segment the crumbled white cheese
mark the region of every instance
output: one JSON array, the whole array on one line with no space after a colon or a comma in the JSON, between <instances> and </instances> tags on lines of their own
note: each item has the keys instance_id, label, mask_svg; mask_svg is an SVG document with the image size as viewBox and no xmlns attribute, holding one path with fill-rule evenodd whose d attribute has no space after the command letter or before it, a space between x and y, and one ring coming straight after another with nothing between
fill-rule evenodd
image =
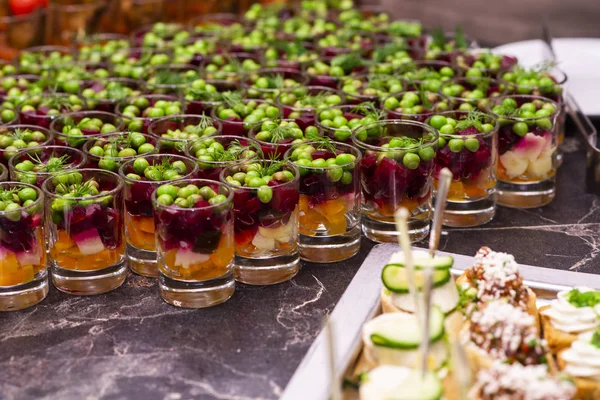
<instances>
[{"instance_id":1,"label":"crumbled white cheese","mask_svg":"<svg viewBox=\"0 0 600 400\"><path fill-rule=\"evenodd\" d=\"M575 397L576 388L569 380L551 377L548 373L547 367L543 365L535 366L523 366L517 363L511 365L496 361L490 369L479 371L477 381L473 388L470 398L479 398L487 400L571 400Z\"/></svg>"}]
</instances>

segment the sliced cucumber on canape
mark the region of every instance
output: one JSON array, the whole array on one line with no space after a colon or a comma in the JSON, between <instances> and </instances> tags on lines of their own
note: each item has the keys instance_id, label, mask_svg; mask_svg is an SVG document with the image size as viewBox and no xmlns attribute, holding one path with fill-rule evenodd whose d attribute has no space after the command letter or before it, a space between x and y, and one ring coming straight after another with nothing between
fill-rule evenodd
<instances>
[{"instance_id":1,"label":"sliced cucumber on canape","mask_svg":"<svg viewBox=\"0 0 600 400\"><path fill-rule=\"evenodd\" d=\"M408 293L409 291L408 269L403 266L395 264L387 264L382 271L382 282L387 289L395 293ZM451 274L450 269L435 269L432 273L432 280L433 288L437 288L451 281ZM417 290L421 290L424 285L425 274L423 270L415 270L415 283Z\"/></svg>"},{"instance_id":2,"label":"sliced cucumber on canape","mask_svg":"<svg viewBox=\"0 0 600 400\"><path fill-rule=\"evenodd\" d=\"M459 292L454 281L451 279L446 283L434 289L432 293L431 301L434 306L437 306L447 315L455 311L459 303L460 299ZM383 296L387 296L387 301L400 310L412 313L416 312L415 299L410 293L395 293L384 288L383 291Z\"/></svg>"},{"instance_id":3,"label":"sliced cucumber on canape","mask_svg":"<svg viewBox=\"0 0 600 400\"><path fill-rule=\"evenodd\" d=\"M360 400L437 400L441 398L443 394L443 388L440 379L433 373L428 371L423 378L420 371L415 370L404 367L392 366L380 366L369 372L365 377L360 387Z\"/></svg>"},{"instance_id":4,"label":"sliced cucumber on canape","mask_svg":"<svg viewBox=\"0 0 600 400\"><path fill-rule=\"evenodd\" d=\"M399 349L417 349L421 342L421 330L415 319L415 323L395 324L397 323L381 324L376 330L371 333L370 339L375 345L385 347ZM444 322L445 314L437 307L432 307L430 317L430 342L436 342L442 338L444 334Z\"/></svg>"},{"instance_id":5,"label":"sliced cucumber on canape","mask_svg":"<svg viewBox=\"0 0 600 400\"><path fill-rule=\"evenodd\" d=\"M426 266L430 266L434 269L449 270L453 265L453 257L449 256L438 256L432 257L427 251L412 251L412 259L415 269L424 269ZM396 252L391 257L387 265L391 265L405 267L405 258L403 252Z\"/></svg>"},{"instance_id":6,"label":"sliced cucumber on canape","mask_svg":"<svg viewBox=\"0 0 600 400\"><path fill-rule=\"evenodd\" d=\"M421 361L421 353L418 347L421 341L421 335L417 315L400 311L380 315L367 322L363 327L362 337L364 345L364 353L367 361L374 365L388 365L405 366L411 368L417 367ZM430 348L427 362L430 369L436 371L444 367L449 357L449 350L445 332L444 313L437 307L432 307L430 326Z\"/></svg>"}]
</instances>

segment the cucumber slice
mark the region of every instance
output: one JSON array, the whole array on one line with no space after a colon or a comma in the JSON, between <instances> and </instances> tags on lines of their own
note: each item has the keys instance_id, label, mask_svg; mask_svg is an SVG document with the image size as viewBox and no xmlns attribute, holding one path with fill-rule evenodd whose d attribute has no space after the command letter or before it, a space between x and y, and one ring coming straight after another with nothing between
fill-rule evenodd
<instances>
[{"instance_id":1,"label":"cucumber slice","mask_svg":"<svg viewBox=\"0 0 600 400\"><path fill-rule=\"evenodd\" d=\"M408 274L408 270L402 266L389 264L382 269L382 280L385 287L389 290L396 293L409 293ZM434 269L432 275L432 279L433 287L436 288L441 286L450 281L451 277L451 273L449 269ZM424 272L421 270L415 270L415 277L417 290L423 289L424 279Z\"/></svg>"},{"instance_id":2,"label":"cucumber slice","mask_svg":"<svg viewBox=\"0 0 600 400\"><path fill-rule=\"evenodd\" d=\"M443 387L441 381L434 373L429 371L423 377L420 371L416 370L412 370L404 382L403 389L390 397L390 400L438 400L442 398L443 394Z\"/></svg>"},{"instance_id":3,"label":"cucumber slice","mask_svg":"<svg viewBox=\"0 0 600 400\"><path fill-rule=\"evenodd\" d=\"M384 347L407 350L418 348L421 342L421 331L415 314L406 314L401 317L398 312L399 319L393 320L387 320L379 326L371 334L370 339L375 345ZM437 307L432 307L430 317L430 342L432 343L441 339L444 335L444 313Z\"/></svg>"},{"instance_id":4,"label":"cucumber slice","mask_svg":"<svg viewBox=\"0 0 600 400\"><path fill-rule=\"evenodd\" d=\"M427 372L424 378L419 371L400 366L381 365L366 374L366 378L362 383L359 390L361 399L376 400L437 400L441 398L442 394L442 385L435 373Z\"/></svg>"},{"instance_id":5,"label":"cucumber slice","mask_svg":"<svg viewBox=\"0 0 600 400\"><path fill-rule=\"evenodd\" d=\"M433 258L425 251L413 251L413 263L416 269L424 269L425 267L430 266L434 269L450 269L453 265L453 257L449 256L437 256ZM397 252L392 255L387 265L405 266L404 252Z\"/></svg>"}]
</instances>

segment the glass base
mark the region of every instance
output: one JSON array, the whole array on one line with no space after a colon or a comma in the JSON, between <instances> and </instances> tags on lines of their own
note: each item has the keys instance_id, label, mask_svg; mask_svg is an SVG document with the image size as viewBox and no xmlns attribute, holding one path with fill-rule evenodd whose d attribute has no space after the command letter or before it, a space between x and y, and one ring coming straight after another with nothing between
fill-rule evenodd
<instances>
[{"instance_id":1,"label":"glass base","mask_svg":"<svg viewBox=\"0 0 600 400\"><path fill-rule=\"evenodd\" d=\"M157 263L157 256L156 252L139 249L127 244L127 255L129 267L135 274L153 278L157 278L159 274Z\"/></svg>"},{"instance_id":2,"label":"glass base","mask_svg":"<svg viewBox=\"0 0 600 400\"><path fill-rule=\"evenodd\" d=\"M251 285L271 285L286 281L294 277L298 272L300 268L300 260L298 250L287 254L274 257L264 258L248 258L235 255L234 273L236 281Z\"/></svg>"},{"instance_id":3,"label":"glass base","mask_svg":"<svg viewBox=\"0 0 600 400\"><path fill-rule=\"evenodd\" d=\"M492 220L495 214L495 194L491 194L486 198L475 201L468 201L462 202L448 201L446 207L443 219L443 225L450 227L470 227L482 225Z\"/></svg>"},{"instance_id":4,"label":"glass base","mask_svg":"<svg viewBox=\"0 0 600 400\"><path fill-rule=\"evenodd\" d=\"M395 222L391 222L372 219L367 214L363 213L361 218L362 224L362 229L366 237L371 240L380 243L398 243L398 236L401 234L396 230L396 226ZM424 219L412 219L408 221L409 235L411 242L417 242L423 239L429 234L430 228L430 218Z\"/></svg>"},{"instance_id":5,"label":"glass base","mask_svg":"<svg viewBox=\"0 0 600 400\"><path fill-rule=\"evenodd\" d=\"M300 235L300 245L299 247L301 259L309 262L322 263L330 263L342 261L352 257L357 254L360 248L361 231L358 225L341 235L331 236L314 236Z\"/></svg>"},{"instance_id":6,"label":"glass base","mask_svg":"<svg viewBox=\"0 0 600 400\"><path fill-rule=\"evenodd\" d=\"M0 287L0 311L15 311L28 308L42 301L47 296L49 289L47 271L43 271L32 281L25 284L8 287Z\"/></svg>"},{"instance_id":7,"label":"glass base","mask_svg":"<svg viewBox=\"0 0 600 400\"><path fill-rule=\"evenodd\" d=\"M203 282L189 282L176 280L172 279L161 273L159 276L159 290L161 298L166 302L174 306L185 308L205 308L214 306L223 303L233 296L235 289L235 281L231 273L226 276L221 278Z\"/></svg>"},{"instance_id":8,"label":"glass base","mask_svg":"<svg viewBox=\"0 0 600 400\"><path fill-rule=\"evenodd\" d=\"M125 256L120 262L110 267L101 270L91 271L75 271L62 268L55 263L55 261L51 261L52 280L55 287L59 290L63 292L75 295L94 295L109 292L121 286L124 282L127 276L127 266L125 262Z\"/></svg>"},{"instance_id":9,"label":"glass base","mask_svg":"<svg viewBox=\"0 0 600 400\"><path fill-rule=\"evenodd\" d=\"M548 204L555 198L555 180L553 178L542 182L529 184L517 184L499 181L497 184L497 204L507 207L518 208L537 208Z\"/></svg>"}]
</instances>

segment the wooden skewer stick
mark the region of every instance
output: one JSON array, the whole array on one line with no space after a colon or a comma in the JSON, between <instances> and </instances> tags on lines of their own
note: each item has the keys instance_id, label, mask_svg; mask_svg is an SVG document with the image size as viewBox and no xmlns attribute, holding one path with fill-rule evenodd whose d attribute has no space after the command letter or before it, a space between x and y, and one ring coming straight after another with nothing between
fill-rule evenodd
<instances>
[{"instance_id":1,"label":"wooden skewer stick","mask_svg":"<svg viewBox=\"0 0 600 400\"><path fill-rule=\"evenodd\" d=\"M415 306L415 313L417 317L418 321L421 315L420 310L420 303L418 300L418 294L416 288L416 279L414 266L412 258L412 250L410 237L408 231L408 221L410 214L408 210L402 207L396 211L395 216L396 227L399 234L397 237L399 245L404 255L405 268L407 272L407 277L410 295L413 299Z\"/></svg>"},{"instance_id":2,"label":"wooden skewer stick","mask_svg":"<svg viewBox=\"0 0 600 400\"><path fill-rule=\"evenodd\" d=\"M429 255L432 260L438 248L440 237L442 224L448 193L452 178L452 174L449 169L445 168L440 171L438 178L438 186L437 190L433 221L430 233L429 250ZM425 264L424 269L423 299L422 338L420 348L422 357L421 366L423 379L427 372L427 364L429 348L430 325L432 286L433 268L431 264Z\"/></svg>"},{"instance_id":3,"label":"wooden skewer stick","mask_svg":"<svg viewBox=\"0 0 600 400\"><path fill-rule=\"evenodd\" d=\"M341 383L337 376L335 354L335 336L333 327L333 323L329 317L325 317L324 322L324 329L326 334L327 342L327 348L329 359L330 380L331 382L330 394L329 398L332 400L342 400Z\"/></svg>"}]
</instances>

